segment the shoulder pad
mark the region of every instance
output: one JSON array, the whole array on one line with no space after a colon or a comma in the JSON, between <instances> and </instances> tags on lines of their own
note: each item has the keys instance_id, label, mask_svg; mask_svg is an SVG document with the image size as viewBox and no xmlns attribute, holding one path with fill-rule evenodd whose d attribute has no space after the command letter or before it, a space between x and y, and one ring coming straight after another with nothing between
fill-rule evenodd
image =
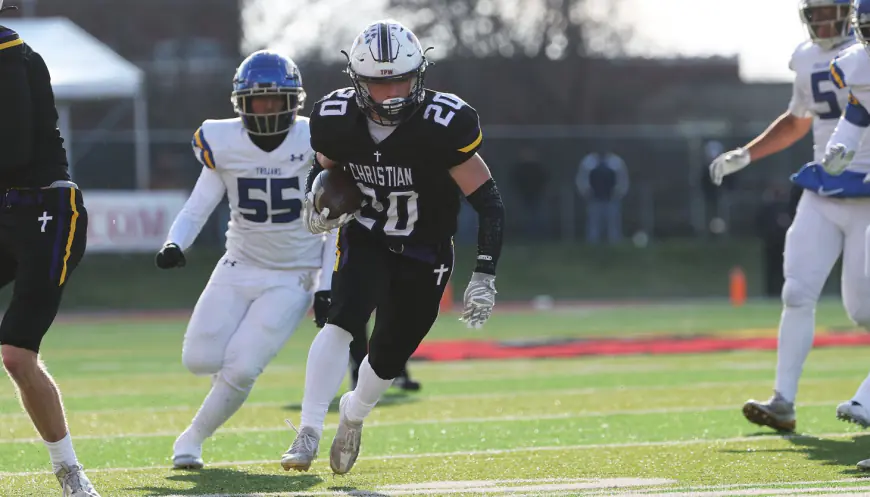
<instances>
[{"instance_id":1,"label":"shoulder pad","mask_svg":"<svg viewBox=\"0 0 870 497\"><path fill-rule=\"evenodd\" d=\"M831 63L832 80L838 88L845 88L846 86L865 85L870 84L870 58L867 53L862 44L856 44L842 51Z\"/></svg>"},{"instance_id":2,"label":"shoulder pad","mask_svg":"<svg viewBox=\"0 0 870 497\"><path fill-rule=\"evenodd\" d=\"M10 29L0 25L0 51L24 44L22 39L19 37L18 33Z\"/></svg>"},{"instance_id":3,"label":"shoulder pad","mask_svg":"<svg viewBox=\"0 0 870 497\"><path fill-rule=\"evenodd\" d=\"M208 120L204 121L201 126L197 129L193 135L191 144L195 155L199 161L204 166L210 169L215 169L217 165L215 157L215 151L211 144L224 144L230 142L230 135L239 132L242 127L240 118L231 118L233 119Z\"/></svg>"},{"instance_id":4,"label":"shoulder pad","mask_svg":"<svg viewBox=\"0 0 870 497\"><path fill-rule=\"evenodd\" d=\"M333 160L337 160L342 155L341 149L346 128L353 126L359 111L356 102L354 89L350 87L336 90L323 97L314 104L308 122L311 135L311 148Z\"/></svg>"},{"instance_id":5,"label":"shoulder pad","mask_svg":"<svg viewBox=\"0 0 870 497\"><path fill-rule=\"evenodd\" d=\"M797 66L801 57L803 57L810 50L815 46L811 41L808 40L801 43L796 47L791 56L788 66L790 70L795 71L797 70Z\"/></svg>"},{"instance_id":6,"label":"shoulder pad","mask_svg":"<svg viewBox=\"0 0 870 497\"><path fill-rule=\"evenodd\" d=\"M444 92L428 92L423 104L422 115L423 120L429 122L430 128L443 130L444 145L449 168L460 164L472 157L482 146L483 137L478 115L475 109L456 95Z\"/></svg>"}]
</instances>

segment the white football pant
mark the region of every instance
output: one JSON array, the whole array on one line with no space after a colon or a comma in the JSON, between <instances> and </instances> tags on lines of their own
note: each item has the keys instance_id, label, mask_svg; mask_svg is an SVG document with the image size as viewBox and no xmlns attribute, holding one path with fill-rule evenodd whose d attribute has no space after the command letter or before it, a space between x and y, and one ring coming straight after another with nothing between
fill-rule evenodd
<instances>
[{"instance_id":1,"label":"white football pant","mask_svg":"<svg viewBox=\"0 0 870 497\"><path fill-rule=\"evenodd\" d=\"M796 216L786 235L784 272L785 282L782 293L783 303L788 307L815 306L825 283L838 258L842 253L841 295L847 315L857 324L870 329L870 279L865 274L865 240L870 221L870 199L838 199L822 197L809 191L804 191L798 206Z\"/></svg>"},{"instance_id":2,"label":"white football pant","mask_svg":"<svg viewBox=\"0 0 870 497\"><path fill-rule=\"evenodd\" d=\"M182 355L183 365L196 375L219 374L225 382L241 391L250 391L256 379L292 335L312 305L318 273L318 269L296 270L277 270L248 266L225 255L218 263L196 305L185 334Z\"/></svg>"}]
</instances>

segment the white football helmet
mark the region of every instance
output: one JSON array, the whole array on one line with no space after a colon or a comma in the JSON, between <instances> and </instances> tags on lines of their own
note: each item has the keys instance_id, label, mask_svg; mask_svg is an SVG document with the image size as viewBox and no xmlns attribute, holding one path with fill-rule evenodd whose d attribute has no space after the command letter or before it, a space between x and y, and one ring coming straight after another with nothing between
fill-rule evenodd
<instances>
[{"instance_id":1,"label":"white football helmet","mask_svg":"<svg viewBox=\"0 0 870 497\"><path fill-rule=\"evenodd\" d=\"M799 6L800 16L813 42L826 50L830 50L851 38L850 14L851 10L850 0L801 0ZM828 35L823 36L819 34L819 28L830 26Z\"/></svg>"},{"instance_id":2,"label":"white football helmet","mask_svg":"<svg viewBox=\"0 0 870 497\"><path fill-rule=\"evenodd\" d=\"M0 12L2 12L6 10L16 10L19 8L16 6L9 6L3 7L3 0L0 0Z\"/></svg>"},{"instance_id":3,"label":"white football helmet","mask_svg":"<svg viewBox=\"0 0 870 497\"><path fill-rule=\"evenodd\" d=\"M367 112L369 118L381 125L397 125L415 112L424 99L424 74L428 64L422 47L416 35L397 21L385 20L369 24L354 41L349 54L344 52L348 59L347 72L351 78L359 107ZM408 96L387 99L383 102L377 102L372 98L367 84L382 82L404 80L411 80L411 88Z\"/></svg>"}]
</instances>

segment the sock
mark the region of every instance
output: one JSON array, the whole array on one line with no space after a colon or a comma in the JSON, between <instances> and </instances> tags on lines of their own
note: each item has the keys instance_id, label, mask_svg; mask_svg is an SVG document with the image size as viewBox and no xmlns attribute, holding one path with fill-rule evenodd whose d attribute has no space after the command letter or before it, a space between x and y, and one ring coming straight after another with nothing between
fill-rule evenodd
<instances>
[{"instance_id":1,"label":"sock","mask_svg":"<svg viewBox=\"0 0 870 497\"><path fill-rule=\"evenodd\" d=\"M383 393L389 389L392 383L392 379L382 379L376 374L370 365L367 355L363 360L359 369L359 378L357 387L353 392L347 402L347 408L345 414L350 421L362 421L369 415Z\"/></svg>"},{"instance_id":2,"label":"sock","mask_svg":"<svg viewBox=\"0 0 870 497\"><path fill-rule=\"evenodd\" d=\"M240 389L229 384L218 374L213 379L212 388L194 418L191 424L178 438L175 443L174 450L176 455L185 454L197 456L201 456L202 444L208 438L234 414L238 411L248 396L249 391Z\"/></svg>"},{"instance_id":3,"label":"sock","mask_svg":"<svg viewBox=\"0 0 870 497\"><path fill-rule=\"evenodd\" d=\"M775 389L785 399L790 402L795 401L798 388L798 384L804 364L813 344L815 321L815 309L811 306L792 307L786 306L783 310L779 327Z\"/></svg>"},{"instance_id":4,"label":"sock","mask_svg":"<svg viewBox=\"0 0 870 497\"><path fill-rule=\"evenodd\" d=\"M861 384L852 399L853 400L859 403L866 408L870 409L870 376L867 376Z\"/></svg>"},{"instance_id":5,"label":"sock","mask_svg":"<svg viewBox=\"0 0 870 497\"><path fill-rule=\"evenodd\" d=\"M324 421L330 404L337 393L346 374L349 358L349 347L352 337L347 331L333 324L328 324L322 328L313 341L310 347L306 366L305 385L302 405L301 426L313 429L318 435L322 435Z\"/></svg>"},{"instance_id":6,"label":"sock","mask_svg":"<svg viewBox=\"0 0 870 497\"><path fill-rule=\"evenodd\" d=\"M77 458L72 443L69 432L62 439L56 442L50 442L44 441L49 453L54 472L60 471L62 463L70 467L78 464Z\"/></svg>"}]
</instances>

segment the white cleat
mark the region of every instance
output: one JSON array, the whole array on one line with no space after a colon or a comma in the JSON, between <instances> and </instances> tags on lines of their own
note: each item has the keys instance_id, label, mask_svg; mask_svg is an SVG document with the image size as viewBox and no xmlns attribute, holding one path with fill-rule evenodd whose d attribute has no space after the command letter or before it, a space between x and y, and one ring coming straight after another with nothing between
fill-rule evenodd
<instances>
[{"instance_id":1,"label":"white cleat","mask_svg":"<svg viewBox=\"0 0 870 497\"><path fill-rule=\"evenodd\" d=\"M743 407L743 413L746 419L753 423L762 426L767 426L781 432L793 432L796 427L796 420L794 404L785 400L778 392L774 392L774 394L769 400L764 402L753 400L748 400Z\"/></svg>"},{"instance_id":2,"label":"white cleat","mask_svg":"<svg viewBox=\"0 0 870 497\"><path fill-rule=\"evenodd\" d=\"M63 493L63 497L100 497L92 484L85 474L81 465L68 466L64 464L55 474L62 488Z\"/></svg>"},{"instance_id":3,"label":"white cleat","mask_svg":"<svg viewBox=\"0 0 870 497\"><path fill-rule=\"evenodd\" d=\"M866 459L861 461L857 463L857 469L863 471L870 471L870 459Z\"/></svg>"},{"instance_id":4,"label":"white cleat","mask_svg":"<svg viewBox=\"0 0 870 497\"><path fill-rule=\"evenodd\" d=\"M349 472L353 466L359 454L361 441L362 421L354 422L347 420L344 410L352 392L348 392L341 397L339 405L340 420L335 437L332 443L330 451L330 466L334 473L339 474L345 474Z\"/></svg>"},{"instance_id":5,"label":"white cleat","mask_svg":"<svg viewBox=\"0 0 870 497\"><path fill-rule=\"evenodd\" d=\"M310 427L304 427L297 432L297 436L291 446L283 455L281 459L281 466L287 471L293 470L300 471L308 471L314 461L317 457L320 438L314 429Z\"/></svg>"},{"instance_id":6,"label":"white cleat","mask_svg":"<svg viewBox=\"0 0 870 497\"><path fill-rule=\"evenodd\" d=\"M870 412L863 405L853 400L852 400L841 403L836 410L836 416L840 420L857 424L864 428L870 427ZM870 462L870 461L861 461L864 462Z\"/></svg>"},{"instance_id":7,"label":"white cleat","mask_svg":"<svg viewBox=\"0 0 870 497\"><path fill-rule=\"evenodd\" d=\"M204 468L204 460L199 456L188 454L173 455L173 468L180 470L184 469L187 470L196 470Z\"/></svg>"}]
</instances>

